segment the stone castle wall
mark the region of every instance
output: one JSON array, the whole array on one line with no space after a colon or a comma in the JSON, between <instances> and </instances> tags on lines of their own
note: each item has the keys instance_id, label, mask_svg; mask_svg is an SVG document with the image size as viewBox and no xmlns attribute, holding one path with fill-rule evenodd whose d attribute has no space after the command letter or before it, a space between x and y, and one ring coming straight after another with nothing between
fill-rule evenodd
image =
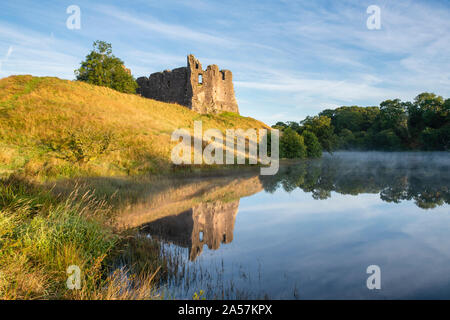
<instances>
[{"instance_id":1,"label":"stone castle wall","mask_svg":"<svg viewBox=\"0 0 450 320\"><path fill-rule=\"evenodd\" d=\"M235 96L231 71L227 70L220 70L217 65L209 65L204 71L201 64L193 55L188 55L187 60L187 67L182 67L175 69L151 74L149 77L140 77L137 80L139 86L138 93L145 97L165 102L176 103L187 107L194 111L201 113L218 113L226 111L239 113L237 102Z\"/></svg>"}]
</instances>

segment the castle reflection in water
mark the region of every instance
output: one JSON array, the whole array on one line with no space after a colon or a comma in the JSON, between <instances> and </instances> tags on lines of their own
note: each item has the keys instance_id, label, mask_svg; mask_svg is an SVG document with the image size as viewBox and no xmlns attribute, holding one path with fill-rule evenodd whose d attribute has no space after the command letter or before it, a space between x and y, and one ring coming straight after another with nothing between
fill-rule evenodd
<instances>
[{"instance_id":1,"label":"castle reflection in water","mask_svg":"<svg viewBox=\"0 0 450 320\"><path fill-rule=\"evenodd\" d=\"M239 200L227 202L218 201L202 203L177 215L162 218L147 224L143 227L143 231L150 234L157 239L171 242L179 246L185 247L189 248L189 258L192 262L202 253L204 245L207 245L209 249L215 250L219 249L220 245L230 243L233 239L233 231L236 217L238 212Z\"/></svg>"}]
</instances>

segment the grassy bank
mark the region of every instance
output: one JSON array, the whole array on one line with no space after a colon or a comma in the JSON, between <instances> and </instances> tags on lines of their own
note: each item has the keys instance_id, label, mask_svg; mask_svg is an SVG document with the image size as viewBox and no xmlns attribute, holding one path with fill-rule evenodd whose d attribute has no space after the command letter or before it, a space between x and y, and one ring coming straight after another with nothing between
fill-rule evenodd
<instances>
[{"instance_id":1,"label":"grassy bank","mask_svg":"<svg viewBox=\"0 0 450 320\"><path fill-rule=\"evenodd\" d=\"M0 189L0 299L139 299L156 297L152 281L155 274L162 264L158 260L159 248L155 247L146 254L154 254L152 269L128 269L113 267L113 258L121 254L130 245L139 246L139 239L125 241L124 235L117 234L108 224L108 216L112 210L105 202L96 200L89 193L77 194L77 190L63 200L23 180L11 177L1 180ZM70 265L77 265L81 271L81 290L69 290L65 284L69 276L66 271ZM137 257L128 257L129 266L135 265Z\"/></svg>"},{"instance_id":2,"label":"grassy bank","mask_svg":"<svg viewBox=\"0 0 450 320\"><path fill-rule=\"evenodd\" d=\"M201 115L185 107L144 98L133 94L124 94L107 88L49 77L13 76L0 80L0 174L20 174L39 181L71 177L90 176L107 176L166 173L171 170L170 152L175 143L170 141L171 133L178 128L186 128L193 130L194 120L203 120L203 129L216 128L223 131L227 128L267 128L265 124L254 119L231 113Z\"/></svg>"}]
</instances>

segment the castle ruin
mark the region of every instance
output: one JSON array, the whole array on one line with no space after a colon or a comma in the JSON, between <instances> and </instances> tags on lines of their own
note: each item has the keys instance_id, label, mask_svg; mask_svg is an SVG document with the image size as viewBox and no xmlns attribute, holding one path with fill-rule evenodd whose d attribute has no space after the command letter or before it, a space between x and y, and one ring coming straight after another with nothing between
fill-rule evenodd
<instances>
[{"instance_id":1,"label":"castle ruin","mask_svg":"<svg viewBox=\"0 0 450 320\"><path fill-rule=\"evenodd\" d=\"M185 106L194 111L201 113L219 113L228 111L238 113L239 111L234 91L231 71L227 70L219 70L219 66L212 64L204 71L200 62L192 55L187 55L187 66L161 72L154 73L148 77L141 77L136 80L139 86L137 92L143 96L160 101L179 104Z\"/></svg>"}]
</instances>

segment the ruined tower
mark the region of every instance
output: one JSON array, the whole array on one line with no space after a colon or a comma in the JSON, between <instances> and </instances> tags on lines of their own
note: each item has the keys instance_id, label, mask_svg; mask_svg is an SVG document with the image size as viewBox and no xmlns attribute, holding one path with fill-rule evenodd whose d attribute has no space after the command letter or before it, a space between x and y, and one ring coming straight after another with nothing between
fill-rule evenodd
<instances>
[{"instance_id":1,"label":"ruined tower","mask_svg":"<svg viewBox=\"0 0 450 320\"><path fill-rule=\"evenodd\" d=\"M187 66L161 72L154 73L148 77L141 77L136 80L139 86L138 93L145 97L165 102L176 103L187 107L194 111L201 113L218 113L227 111L239 113L237 102L235 96L232 79L232 73L228 70L219 70L218 65L210 65L204 71L200 62L192 55L187 55Z\"/></svg>"}]
</instances>

